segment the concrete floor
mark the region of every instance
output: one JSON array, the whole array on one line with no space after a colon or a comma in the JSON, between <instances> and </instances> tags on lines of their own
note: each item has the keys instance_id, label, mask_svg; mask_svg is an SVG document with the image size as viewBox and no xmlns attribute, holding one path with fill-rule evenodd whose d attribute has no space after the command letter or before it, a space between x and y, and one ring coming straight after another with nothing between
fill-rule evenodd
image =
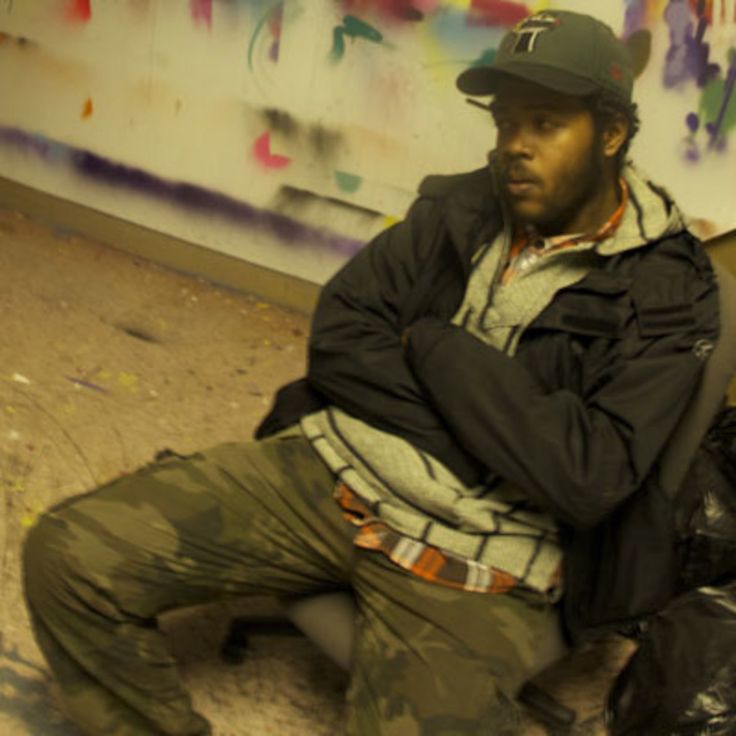
<instances>
[{"instance_id":1,"label":"concrete floor","mask_svg":"<svg viewBox=\"0 0 736 736\"><path fill-rule=\"evenodd\" d=\"M23 536L36 517L52 503L84 491L148 461L164 447L184 453L221 442L248 438L270 403L274 389L303 372L308 317L158 267L73 235L53 232L16 213L0 210L0 271L4 277L0 298L0 481L3 503L0 514L0 733L21 736L71 736L76 732L56 706L53 685L31 635L20 589L18 558ZM280 614L273 601L258 599L176 613L162 622L198 709L212 720L217 736L305 736L340 734L345 676L303 637L283 635L253 636L251 652L242 665L227 666L217 653L233 615ZM598 716L611 679L631 650L617 640L577 654L546 678L549 685L588 722L577 733L605 734ZM545 732L530 724L528 736Z\"/></svg>"}]
</instances>

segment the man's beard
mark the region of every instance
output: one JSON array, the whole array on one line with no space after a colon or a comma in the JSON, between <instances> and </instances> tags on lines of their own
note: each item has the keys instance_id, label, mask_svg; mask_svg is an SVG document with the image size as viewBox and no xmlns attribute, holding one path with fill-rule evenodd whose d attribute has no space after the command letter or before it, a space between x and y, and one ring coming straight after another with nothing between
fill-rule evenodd
<instances>
[{"instance_id":1,"label":"man's beard","mask_svg":"<svg viewBox=\"0 0 736 736\"><path fill-rule=\"evenodd\" d=\"M548 236L570 234L569 227L588 202L594 199L599 193L604 184L604 157L600 140L595 140L591 148L590 154L587 158L587 165L572 178L575 182L576 193L572 199L561 206L555 206L556 202L551 202L547 209L535 215L526 214L516 208L502 186L502 192L515 223L524 226L531 226L542 235ZM508 167L499 177L502 185L507 178Z\"/></svg>"}]
</instances>

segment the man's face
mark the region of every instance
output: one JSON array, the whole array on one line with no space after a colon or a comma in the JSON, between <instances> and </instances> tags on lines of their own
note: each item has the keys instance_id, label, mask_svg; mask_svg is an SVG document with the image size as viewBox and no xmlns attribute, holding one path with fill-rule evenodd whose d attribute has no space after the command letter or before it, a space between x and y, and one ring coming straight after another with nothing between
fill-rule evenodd
<instances>
[{"instance_id":1,"label":"man's face","mask_svg":"<svg viewBox=\"0 0 736 736\"><path fill-rule=\"evenodd\" d=\"M604 177L604 157L600 138L597 134L592 115L580 99L552 91L531 83L508 80L500 85L491 108L498 133L496 150L498 171L503 195L516 221L535 225L543 234L552 235L586 231L598 221L603 190L610 185L610 179Z\"/></svg>"}]
</instances>

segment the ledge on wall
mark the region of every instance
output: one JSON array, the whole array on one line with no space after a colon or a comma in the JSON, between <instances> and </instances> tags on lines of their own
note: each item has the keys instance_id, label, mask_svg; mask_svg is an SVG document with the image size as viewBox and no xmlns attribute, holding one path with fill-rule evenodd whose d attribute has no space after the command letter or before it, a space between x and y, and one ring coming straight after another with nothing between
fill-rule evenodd
<instances>
[{"instance_id":1,"label":"ledge on wall","mask_svg":"<svg viewBox=\"0 0 736 736\"><path fill-rule=\"evenodd\" d=\"M0 176L0 206L19 211L44 224L78 233L109 246L152 261L182 273L202 277L216 284L251 293L282 306L308 313L313 311L321 287L317 284L252 263L142 226L18 183Z\"/></svg>"},{"instance_id":2,"label":"ledge on wall","mask_svg":"<svg viewBox=\"0 0 736 736\"><path fill-rule=\"evenodd\" d=\"M150 260L180 272L202 277L217 284L252 293L281 305L309 313L313 311L321 287L317 284L224 254L182 239L176 238L15 182L0 176L0 205L17 210L41 222L76 232L110 246ZM736 275L736 229L705 242L709 254Z\"/></svg>"}]
</instances>

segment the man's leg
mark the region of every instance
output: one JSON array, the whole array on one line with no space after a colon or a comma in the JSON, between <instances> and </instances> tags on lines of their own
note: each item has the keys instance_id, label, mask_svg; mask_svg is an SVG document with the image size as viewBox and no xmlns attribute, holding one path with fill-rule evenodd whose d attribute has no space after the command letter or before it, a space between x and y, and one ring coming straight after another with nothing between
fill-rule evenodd
<instances>
[{"instance_id":1,"label":"man's leg","mask_svg":"<svg viewBox=\"0 0 736 736\"><path fill-rule=\"evenodd\" d=\"M346 582L353 553L351 528L341 517L332 496L334 478L303 438L294 436L257 443L224 445L194 456L157 463L53 509L30 531L25 550L26 593L39 644L59 682L70 715L84 732L96 736L193 735L210 733L206 720L195 714L156 624L156 616L166 610L239 595L302 593L326 589Z\"/></svg>"},{"instance_id":2,"label":"man's leg","mask_svg":"<svg viewBox=\"0 0 736 736\"><path fill-rule=\"evenodd\" d=\"M357 736L508 736L519 733L521 714L514 698L525 681L539 668L546 640L559 635L558 614L542 597L533 593L513 594L486 594L457 591L413 577L377 553L360 550L354 578L358 610L353 672L348 698L348 735Z\"/></svg>"}]
</instances>

